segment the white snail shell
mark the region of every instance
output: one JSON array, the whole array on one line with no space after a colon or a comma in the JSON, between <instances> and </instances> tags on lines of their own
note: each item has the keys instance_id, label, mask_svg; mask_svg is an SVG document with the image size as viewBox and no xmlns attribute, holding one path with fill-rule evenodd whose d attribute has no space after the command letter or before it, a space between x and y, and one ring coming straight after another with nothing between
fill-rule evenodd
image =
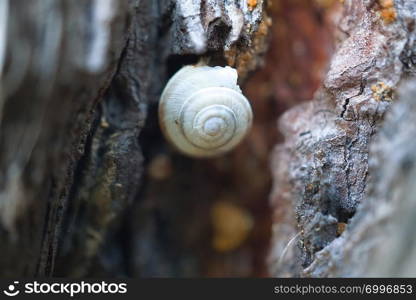
<instances>
[{"instance_id":1,"label":"white snail shell","mask_svg":"<svg viewBox=\"0 0 416 300\"><path fill-rule=\"evenodd\" d=\"M172 77L166 86L162 94L159 105L159 120L162 131L166 137L177 149L185 154L196 157L208 157L217 156L230 150L240 143L251 127L252 121L252 111L249 102L243 95L237 83L237 71L230 67L185 66Z\"/></svg>"}]
</instances>

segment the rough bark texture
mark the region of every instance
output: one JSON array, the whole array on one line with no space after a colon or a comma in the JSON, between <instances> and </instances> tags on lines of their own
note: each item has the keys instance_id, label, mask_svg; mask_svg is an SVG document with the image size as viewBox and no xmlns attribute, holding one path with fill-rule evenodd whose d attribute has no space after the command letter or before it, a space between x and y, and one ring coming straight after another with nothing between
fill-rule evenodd
<instances>
[{"instance_id":1,"label":"rough bark texture","mask_svg":"<svg viewBox=\"0 0 416 300\"><path fill-rule=\"evenodd\" d=\"M415 242L413 237L415 205L415 187L414 183L416 155L415 148L416 125L414 121L416 112L416 83L414 79L401 86L399 90L398 101L387 114L384 122L371 145L370 152L369 172L371 176L365 201L361 204L344 234L316 255L315 262L304 271L307 276L381 276L414 277L416 260L415 251Z\"/></svg>"},{"instance_id":2,"label":"rough bark texture","mask_svg":"<svg viewBox=\"0 0 416 300\"><path fill-rule=\"evenodd\" d=\"M175 204L176 196L169 201L175 206L148 206L143 174L148 161L152 161L158 149L166 149L157 129L153 127L156 119L154 107L164 83L181 65L202 60L209 64L226 64L237 67L242 78L258 65L266 44L267 29L270 21L265 12L267 1L229 1L203 0L117 1L107 0L85 1L32 1L15 0L1 2L0 11L7 18L0 18L0 33L0 67L4 66L0 88L0 254L0 276L148 276L199 275L202 261L191 248L178 263L175 249L189 246L180 241L186 228L193 226L189 220L179 221L191 206ZM147 134L140 136L145 125ZM184 166L194 163L186 159ZM172 222L168 217L176 214Z\"/></svg>"},{"instance_id":3,"label":"rough bark texture","mask_svg":"<svg viewBox=\"0 0 416 300\"><path fill-rule=\"evenodd\" d=\"M0 277L36 276L143 276L268 276L264 264L271 230L272 238L268 268L272 276L415 276L415 247L412 237L414 205L415 148L416 84L412 77L415 72L416 0L269 0L84 0L80 1L60 0L3 0L0 6ZM252 132L238 148L223 157L207 160L194 160L178 154L163 139L157 123L157 102L165 83L181 66L194 63L236 66L241 83L248 79L244 92L252 102L255 118ZM269 172L269 153L276 141L282 141L273 151L272 176ZM285 113L279 121L280 137L275 125L276 118L292 106L308 99ZM270 50L261 64L271 27ZM266 205L273 179L271 209ZM322 73L332 55L328 73ZM332 36L337 41L334 54ZM276 19L272 28L269 15ZM262 64L261 71L249 76ZM410 80L399 89L405 78Z\"/></svg>"},{"instance_id":4,"label":"rough bark texture","mask_svg":"<svg viewBox=\"0 0 416 300\"><path fill-rule=\"evenodd\" d=\"M383 199L393 205L389 195L393 194L396 201L410 202L404 194L397 195L387 187L398 183L397 192L407 189L405 180L399 182L391 176L402 176L404 171L389 167L381 160L369 171L369 159L376 156L370 152L370 144L382 123L385 112L396 99L394 93L402 79L413 72L416 7L416 1L347 1L343 2L342 17L339 21L339 45L323 84L312 101L296 107L285 113L279 122L280 128L285 137L285 142L276 147L273 160L274 184L271 202L274 208L273 245L270 260L271 273L276 276L347 276L377 274L377 260L370 262L374 257L370 249L381 247L389 235L384 231L395 226L396 210L383 208ZM379 140L378 145L383 151L379 158L385 157L389 165L398 163L402 158L403 153L393 153L393 148ZM397 265L382 273L388 275L409 275ZM391 132L389 126L398 126L391 121L383 126L384 130ZM390 224L378 223L383 212ZM396 253L390 258L404 262L405 258ZM396 243L402 251L405 246L404 238ZM375 181L373 189L368 189L369 178ZM406 104L400 104L405 111ZM396 226L397 234L401 231Z\"/></svg>"}]
</instances>

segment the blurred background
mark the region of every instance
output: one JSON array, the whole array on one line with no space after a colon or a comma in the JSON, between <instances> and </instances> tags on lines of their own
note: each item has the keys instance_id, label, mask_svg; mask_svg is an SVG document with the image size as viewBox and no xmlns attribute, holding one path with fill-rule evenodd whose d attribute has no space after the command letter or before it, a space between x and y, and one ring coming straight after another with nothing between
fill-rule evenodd
<instances>
[{"instance_id":1,"label":"blurred background","mask_svg":"<svg viewBox=\"0 0 416 300\"><path fill-rule=\"evenodd\" d=\"M182 37L174 33L181 30L179 18L175 18L175 4L182 1L122 1L102 0L73 2L62 0L14 1L0 0L0 86L0 276L125 277L264 277L269 276L267 262L270 250L273 214L269 201L272 184L270 161L274 146L283 140L277 129L277 120L282 113L296 104L310 100L321 83L334 49L334 24L338 16L340 1L322 0L288 0L248 1L244 16L251 15L247 25L270 24L265 42L267 49L263 60L256 58L263 55L254 51L247 60L261 62L257 67L241 68L244 74L241 86L254 110L254 125L247 139L231 153L217 159L197 160L185 157L173 150L161 135L157 119L157 102L164 85L171 75L183 65L196 63L200 57L184 40L180 47L166 47ZM209 45L205 55L213 60L228 63L222 50ZM245 41L253 36L248 34L237 45L236 64L244 60L239 55Z\"/></svg>"},{"instance_id":2,"label":"blurred background","mask_svg":"<svg viewBox=\"0 0 416 300\"><path fill-rule=\"evenodd\" d=\"M243 143L230 153L220 158L198 161L186 158L168 150L157 155L155 149L163 149L163 141L158 140L147 152L150 158L147 167L149 179L144 192L145 205L161 214L161 222L179 223L180 232L176 236L184 240L172 243L183 245L183 249L178 249L178 256L196 259L193 263L187 260L190 277L194 274L191 270L197 266L201 267L199 276L228 277L240 277L269 276L267 264L270 248L273 213L269 201L272 184L270 161L274 146L283 140L277 129L277 120L281 114L291 107L299 103L311 100L327 70L330 57L334 50L333 22L339 9L339 1L276 0L270 2L269 13L272 19L268 48L263 64L256 71L251 73L242 86L244 94L251 102L254 114L254 123L252 131ZM157 120L153 120L154 127L145 129L142 140L149 141L151 137L160 136L157 126Z\"/></svg>"}]
</instances>

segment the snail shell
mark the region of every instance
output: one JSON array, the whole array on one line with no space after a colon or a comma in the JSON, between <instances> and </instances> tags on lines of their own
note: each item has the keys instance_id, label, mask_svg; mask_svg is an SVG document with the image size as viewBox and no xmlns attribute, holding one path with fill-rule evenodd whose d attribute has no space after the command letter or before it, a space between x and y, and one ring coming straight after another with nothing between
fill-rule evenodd
<instances>
[{"instance_id":1,"label":"snail shell","mask_svg":"<svg viewBox=\"0 0 416 300\"><path fill-rule=\"evenodd\" d=\"M230 150L240 143L251 127L252 121L252 112L249 102L243 95L237 83L237 71L230 67L185 66L172 77L166 86L162 94L159 105L159 120L162 131L168 140L180 151L185 154L196 157L208 157L217 156Z\"/></svg>"}]
</instances>

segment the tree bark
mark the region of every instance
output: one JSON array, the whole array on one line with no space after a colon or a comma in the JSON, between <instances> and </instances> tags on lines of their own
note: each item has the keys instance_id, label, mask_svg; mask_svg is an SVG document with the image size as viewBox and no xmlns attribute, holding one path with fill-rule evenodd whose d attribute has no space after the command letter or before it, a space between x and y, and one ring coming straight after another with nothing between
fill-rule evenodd
<instances>
[{"instance_id":1,"label":"tree bark","mask_svg":"<svg viewBox=\"0 0 416 300\"><path fill-rule=\"evenodd\" d=\"M415 79L416 1L394 0L297 1L193 0L95 0L91 1L49 0L0 0L0 277L41 276L84 277L298 276L312 277L359 276L416 276L413 266L416 261L412 234L414 206L415 144L416 84ZM197 160L182 156L167 144L158 127L157 107L160 94L169 78L184 65L195 63L235 67L253 108L255 117L252 131L241 146L221 158ZM278 140L273 152L271 167L268 154ZM278 133L274 122L280 114Z\"/></svg>"},{"instance_id":2,"label":"tree bark","mask_svg":"<svg viewBox=\"0 0 416 300\"><path fill-rule=\"evenodd\" d=\"M404 140L410 140L412 125L407 123L413 110L413 106L408 99L414 94L414 81L408 86L401 97L396 95L400 82L414 73L415 1L344 1L342 16L339 22L339 45L323 84L312 101L288 110L280 120L280 128L285 136L285 142L276 147L273 160L274 184L272 199L275 214L273 244L270 260L271 273L276 276L401 276L416 275L405 265L414 263L411 246L399 226L411 222L411 217L403 219L398 212L412 205L409 183L413 168L412 143L404 144ZM393 104L388 120L384 122L384 115ZM395 149L402 142L403 148ZM397 236L393 242L392 235Z\"/></svg>"},{"instance_id":3,"label":"tree bark","mask_svg":"<svg viewBox=\"0 0 416 300\"><path fill-rule=\"evenodd\" d=\"M0 7L0 45L0 66L3 70L0 88L0 254L0 276L181 276L202 274L203 258L195 248L181 253L190 243L184 236L188 228L196 222L195 215L183 218L186 210L204 208L204 201L195 204L194 194L170 196L183 189L172 181L164 184L163 190L152 191L159 184L147 176L144 170L159 155L193 169L199 163L179 157L166 146L156 125L155 107L164 84L182 65L203 61L210 65L230 65L238 69L241 79L256 67L265 48L269 19L266 13L267 1L255 1L249 4L244 1L189 0L129 1L98 0L94 1L44 1L2 0ZM175 170L175 178L186 181L196 176L185 171ZM207 188L207 183L201 182L200 187Z\"/></svg>"}]
</instances>

